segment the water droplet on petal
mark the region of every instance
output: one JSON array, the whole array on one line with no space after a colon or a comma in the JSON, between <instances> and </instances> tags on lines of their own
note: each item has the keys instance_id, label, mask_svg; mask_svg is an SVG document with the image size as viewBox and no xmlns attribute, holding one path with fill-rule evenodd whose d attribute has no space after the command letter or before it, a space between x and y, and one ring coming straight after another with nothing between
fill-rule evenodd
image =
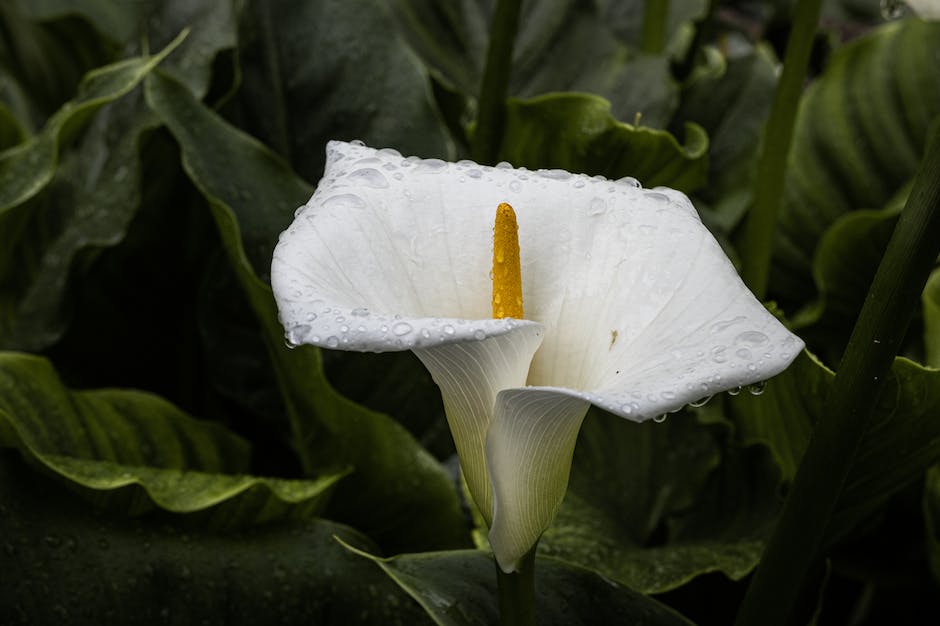
<instances>
[{"instance_id":1,"label":"water droplet on petal","mask_svg":"<svg viewBox=\"0 0 940 626\"><path fill-rule=\"evenodd\" d=\"M541 169L537 170L537 174L543 177L558 180L565 180L570 179L571 175L568 171L560 169Z\"/></svg>"},{"instance_id":2,"label":"water droplet on petal","mask_svg":"<svg viewBox=\"0 0 940 626\"><path fill-rule=\"evenodd\" d=\"M476 329L473 333L474 338L478 340L482 340L486 338L486 333L481 329Z\"/></svg>"},{"instance_id":3,"label":"water droplet on petal","mask_svg":"<svg viewBox=\"0 0 940 626\"><path fill-rule=\"evenodd\" d=\"M432 158L430 159L425 159L420 162L419 167L420 169L429 170L438 170L443 168L446 166L446 162L440 159Z\"/></svg>"},{"instance_id":4,"label":"water droplet on petal","mask_svg":"<svg viewBox=\"0 0 940 626\"><path fill-rule=\"evenodd\" d=\"M361 308L356 308L351 311L351 315L358 317L367 317L370 313L368 309L360 307Z\"/></svg>"},{"instance_id":5,"label":"water droplet on petal","mask_svg":"<svg viewBox=\"0 0 940 626\"><path fill-rule=\"evenodd\" d=\"M443 326L442 330L445 335L454 335L456 331L455 331L454 327L448 324L448 325Z\"/></svg>"},{"instance_id":6,"label":"water droplet on petal","mask_svg":"<svg viewBox=\"0 0 940 626\"><path fill-rule=\"evenodd\" d=\"M346 179L354 184L360 185L373 188L384 188L388 187L388 182L385 176L379 170L372 168L362 168L347 175Z\"/></svg>"},{"instance_id":7,"label":"water droplet on petal","mask_svg":"<svg viewBox=\"0 0 940 626\"><path fill-rule=\"evenodd\" d=\"M665 391L661 394L664 400L673 400L676 396L675 392L671 391Z\"/></svg>"},{"instance_id":8,"label":"water droplet on petal","mask_svg":"<svg viewBox=\"0 0 940 626\"><path fill-rule=\"evenodd\" d=\"M756 346L761 345L769 341L769 338L764 333L756 331L745 331L735 337L735 343L747 343Z\"/></svg>"},{"instance_id":9,"label":"water droplet on petal","mask_svg":"<svg viewBox=\"0 0 940 626\"><path fill-rule=\"evenodd\" d=\"M358 139L354 139L349 142L352 145L361 147L367 145L361 140Z\"/></svg>"},{"instance_id":10,"label":"water droplet on petal","mask_svg":"<svg viewBox=\"0 0 940 626\"><path fill-rule=\"evenodd\" d=\"M727 393L732 396L736 396L741 393L742 389L740 385L736 387L731 389L729 389Z\"/></svg>"},{"instance_id":11,"label":"water droplet on petal","mask_svg":"<svg viewBox=\"0 0 940 626\"><path fill-rule=\"evenodd\" d=\"M339 343L339 339L335 336L329 336L326 340L326 345L330 348L334 348L338 347Z\"/></svg>"},{"instance_id":12,"label":"water droplet on petal","mask_svg":"<svg viewBox=\"0 0 940 626\"><path fill-rule=\"evenodd\" d=\"M766 381L759 381L759 382L752 384L748 386L748 391L751 395L758 396L762 394L765 390L766 386Z\"/></svg>"},{"instance_id":13,"label":"water droplet on petal","mask_svg":"<svg viewBox=\"0 0 940 626\"><path fill-rule=\"evenodd\" d=\"M402 156L400 152L392 148L384 148L379 150L378 149L378 153L383 155L397 158L401 158Z\"/></svg>"},{"instance_id":14,"label":"water droplet on petal","mask_svg":"<svg viewBox=\"0 0 940 626\"><path fill-rule=\"evenodd\" d=\"M666 413L653 417L653 421L657 423L661 423L665 421L667 417Z\"/></svg>"},{"instance_id":15,"label":"water droplet on petal","mask_svg":"<svg viewBox=\"0 0 940 626\"><path fill-rule=\"evenodd\" d=\"M709 395L710 396L705 396L695 401L689 403L689 406L697 408L703 406L709 402L713 396Z\"/></svg>"},{"instance_id":16,"label":"water droplet on petal","mask_svg":"<svg viewBox=\"0 0 940 626\"><path fill-rule=\"evenodd\" d=\"M326 208L343 210L358 209L364 208L366 204L364 200L355 194L340 194L324 200L322 207Z\"/></svg>"},{"instance_id":17,"label":"water droplet on petal","mask_svg":"<svg viewBox=\"0 0 940 626\"><path fill-rule=\"evenodd\" d=\"M410 333L413 329L411 325L405 322L399 322L394 325L392 329L394 334L398 336L402 336Z\"/></svg>"},{"instance_id":18,"label":"water droplet on petal","mask_svg":"<svg viewBox=\"0 0 940 626\"><path fill-rule=\"evenodd\" d=\"M638 180L633 177L627 176L621 178L616 181L619 183L626 184L635 188L642 188L642 186Z\"/></svg>"},{"instance_id":19,"label":"water droplet on petal","mask_svg":"<svg viewBox=\"0 0 940 626\"><path fill-rule=\"evenodd\" d=\"M669 202L669 197L665 194L657 192L647 192L643 195L649 199L659 202Z\"/></svg>"}]
</instances>

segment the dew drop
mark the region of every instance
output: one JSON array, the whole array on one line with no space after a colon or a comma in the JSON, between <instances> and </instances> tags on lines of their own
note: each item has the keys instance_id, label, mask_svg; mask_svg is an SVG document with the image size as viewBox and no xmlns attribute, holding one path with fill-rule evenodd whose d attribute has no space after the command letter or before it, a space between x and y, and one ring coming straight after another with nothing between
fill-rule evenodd
<instances>
[{"instance_id":1,"label":"dew drop","mask_svg":"<svg viewBox=\"0 0 940 626\"><path fill-rule=\"evenodd\" d=\"M383 155L397 158L401 158L402 154L398 151L392 148L384 148L379 150L378 149L378 153Z\"/></svg>"},{"instance_id":2,"label":"dew drop","mask_svg":"<svg viewBox=\"0 0 940 626\"><path fill-rule=\"evenodd\" d=\"M626 403L620 406L622 412L627 415L631 415L632 414L634 409L633 408L630 403Z\"/></svg>"},{"instance_id":3,"label":"dew drop","mask_svg":"<svg viewBox=\"0 0 940 626\"><path fill-rule=\"evenodd\" d=\"M581 179L577 179L573 184L573 188L583 188L585 185L585 181Z\"/></svg>"},{"instance_id":4,"label":"dew drop","mask_svg":"<svg viewBox=\"0 0 940 626\"><path fill-rule=\"evenodd\" d=\"M379 170L372 168L362 168L347 175L347 180L359 185L372 188L388 188L388 182L385 176Z\"/></svg>"},{"instance_id":5,"label":"dew drop","mask_svg":"<svg viewBox=\"0 0 940 626\"><path fill-rule=\"evenodd\" d=\"M466 173L470 178L477 179L481 178L483 174L481 170L475 168L467 171Z\"/></svg>"},{"instance_id":6,"label":"dew drop","mask_svg":"<svg viewBox=\"0 0 940 626\"><path fill-rule=\"evenodd\" d=\"M769 341L768 337L764 333L756 331L745 331L735 337L735 343L747 343L756 346L761 345Z\"/></svg>"},{"instance_id":7,"label":"dew drop","mask_svg":"<svg viewBox=\"0 0 940 626\"><path fill-rule=\"evenodd\" d=\"M338 209L342 210L359 209L363 208L367 205L364 200L355 194L340 194L326 199L323 203L323 208Z\"/></svg>"},{"instance_id":8,"label":"dew drop","mask_svg":"<svg viewBox=\"0 0 940 626\"><path fill-rule=\"evenodd\" d=\"M752 358L752 354L750 350L746 348L741 348L736 350L735 354L739 357L743 359L748 359L748 360Z\"/></svg>"},{"instance_id":9,"label":"dew drop","mask_svg":"<svg viewBox=\"0 0 940 626\"><path fill-rule=\"evenodd\" d=\"M405 322L399 322L394 325L392 329L393 333L398 336L402 336L410 333L413 329L411 325Z\"/></svg>"},{"instance_id":10,"label":"dew drop","mask_svg":"<svg viewBox=\"0 0 940 626\"><path fill-rule=\"evenodd\" d=\"M358 317L367 317L370 313L368 309L360 307L361 308L356 308L351 311L351 315Z\"/></svg>"},{"instance_id":11,"label":"dew drop","mask_svg":"<svg viewBox=\"0 0 940 626\"><path fill-rule=\"evenodd\" d=\"M740 385L736 387L731 389L729 389L727 393L732 396L736 396L741 393L742 389Z\"/></svg>"},{"instance_id":12,"label":"dew drop","mask_svg":"<svg viewBox=\"0 0 940 626\"><path fill-rule=\"evenodd\" d=\"M509 163L505 161L500 161L502 162L497 163L495 167L499 169L512 169L513 166Z\"/></svg>"},{"instance_id":13,"label":"dew drop","mask_svg":"<svg viewBox=\"0 0 940 626\"><path fill-rule=\"evenodd\" d=\"M429 170L438 170L443 168L446 166L446 162L440 159L433 158L431 159L425 159L421 161L419 165L420 169Z\"/></svg>"},{"instance_id":14,"label":"dew drop","mask_svg":"<svg viewBox=\"0 0 940 626\"><path fill-rule=\"evenodd\" d=\"M675 399L676 395L675 392L671 391L665 391L661 394L664 400L671 400Z\"/></svg>"},{"instance_id":15,"label":"dew drop","mask_svg":"<svg viewBox=\"0 0 940 626\"><path fill-rule=\"evenodd\" d=\"M635 188L643 188L639 181L635 178L630 176L626 176L621 178L617 180L617 182L631 186Z\"/></svg>"},{"instance_id":16,"label":"dew drop","mask_svg":"<svg viewBox=\"0 0 940 626\"><path fill-rule=\"evenodd\" d=\"M659 202L669 202L669 196L662 193L656 192L646 192L645 195L646 198Z\"/></svg>"},{"instance_id":17,"label":"dew drop","mask_svg":"<svg viewBox=\"0 0 940 626\"><path fill-rule=\"evenodd\" d=\"M304 324L293 327L287 334L286 337L286 342L288 347L292 348L302 344L311 330L311 326Z\"/></svg>"},{"instance_id":18,"label":"dew drop","mask_svg":"<svg viewBox=\"0 0 940 626\"><path fill-rule=\"evenodd\" d=\"M718 322L713 325L710 329L710 333L716 333L721 332L733 325L741 322L746 320L746 317L742 316L738 316L732 319Z\"/></svg>"},{"instance_id":19,"label":"dew drop","mask_svg":"<svg viewBox=\"0 0 940 626\"><path fill-rule=\"evenodd\" d=\"M758 396L765 392L766 385L766 381L759 381L759 382L752 384L747 387L748 391L751 395Z\"/></svg>"},{"instance_id":20,"label":"dew drop","mask_svg":"<svg viewBox=\"0 0 940 626\"><path fill-rule=\"evenodd\" d=\"M474 338L478 340L482 340L486 338L486 333L481 329L476 329L473 333Z\"/></svg>"},{"instance_id":21,"label":"dew drop","mask_svg":"<svg viewBox=\"0 0 940 626\"><path fill-rule=\"evenodd\" d=\"M454 335L456 331L455 331L454 327L448 324L448 325L443 326L442 330L445 335Z\"/></svg>"},{"instance_id":22,"label":"dew drop","mask_svg":"<svg viewBox=\"0 0 940 626\"><path fill-rule=\"evenodd\" d=\"M326 340L326 345L330 348L334 348L338 347L339 343L339 339L335 336L329 336Z\"/></svg>"},{"instance_id":23,"label":"dew drop","mask_svg":"<svg viewBox=\"0 0 940 626\"><path fill-rule=\"evenodd\" d=\"M542 177L547 178L558 180L566 180L572 177L568 171L560 169L541 169L537 170L537 174Z\"/></svg>"},{"instance_id":24,"label":"dew drop","mask_svg":"<svg viewBox=\"0 0 940 626\"><path fill-rule=\"evenodd\" d=\"M349 142L352 146L357 146L361 147L366 145L364 141L358 139L354 139Z\"/></svg>"},{"instance_id":25,"label":"dew drop","mask_svg":"<svg viewBox=\"0 0 940 626\"><path fill-rule=\"evenodd\" d=\"M708 403L712 398L713 396L709 395L701 398L695 401L689 403L689 406L697 408L701 407Z\"/></svg>"},{"instance_id":26,"label":"dew drop","mask_svg":"<svg viewBox=\"0 0 940 626\"><path fill-rule=\"evenodd\" d=\"M667 417L667 416L666 412L662 414L657 416L653 418L653 421L657 423L661 423L665 421Z\"/></svg>"}]
</instances>

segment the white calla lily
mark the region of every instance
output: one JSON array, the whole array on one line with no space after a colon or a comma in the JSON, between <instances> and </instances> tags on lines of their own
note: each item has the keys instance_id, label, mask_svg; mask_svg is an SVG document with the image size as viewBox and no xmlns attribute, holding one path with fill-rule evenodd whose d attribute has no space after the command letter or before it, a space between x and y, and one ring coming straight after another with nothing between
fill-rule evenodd
<instances>
[{"instance_id":1,"label":"white calla lily","mask_svg":"<svg viewBox=\"0 0 940 626\"><path fill-rule=\"evenodd\" d=\"M653 418L711 394L768 379L786 368L803 346L747 289L685 195L667 188L643 189L632 179L614 181L556 170L534 171L403 157L393 150L375 150L357 143L330 142L324 176L312 198L281 237L274 254L271 277L280 315L290 341L337 349L367 351L414 350L438 383L470 492L490 527L490 541L501 569L512 572L553 519L565 493L577 432L591 403L635 422ZM525 319L491 319L493 234L496 206L511 203L518 217Z\"/></svg>"}]
</instances>

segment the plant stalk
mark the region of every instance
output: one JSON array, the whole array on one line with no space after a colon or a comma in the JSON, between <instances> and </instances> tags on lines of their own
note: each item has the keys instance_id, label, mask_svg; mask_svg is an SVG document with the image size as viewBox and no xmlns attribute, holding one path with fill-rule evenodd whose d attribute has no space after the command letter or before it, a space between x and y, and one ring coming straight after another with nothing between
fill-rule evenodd
<instances>
[{"instance_id":1,"label":"plant stalk","mask_svg":"<svg viewBox=\"0 0 940 626\"><path fill-rule=\"evenodd\" d=\"M521 8L522 0L497 0L490 30L490 37L478 102L478 113L476 126L471 143L471 157L479 163L492 165L496 162L501 144L505 117L505 105L511 72L513 52Z\"/></svg>"},{"instance_id":2,"label":"plant stalk","mask_svg":"<svg viewBox=\"0 0 940 626\"><path fill-rule=\"evenodd\" d=\"M880 390L893 362L940 250L940 124L936 124L925 158L881 262L839 367L823 412L819 418L794 480L780 518L742 604L736 622L738 626L771 626L785 623L799 597L804 580L824 548L826 529L862 438L868 427Z\"/></svg>"},{"instance_id":3,"label":"plant stalk","mask_svg":"<svg viewBox=\"0 0 940 626\"><path fill-rule=\"evenodd\" d=\"M496 565L501 626L535 626L534 572L536 547L535 547L521 559L518 571L508 574L504 572Z\"/></svg>"},{"instance_id":4,"label":"plant stalk","mask_svg":"<svg viewBox=\"0 0 940 626\"><path fill-rule=\"evenodd\" d=\"M774 97L766 126L757 167L752 207L748 214L740 247L742 262L742 277L749 288L759 299L763 299L766 292L777 217L783 194L784 180L794 124L823 0L798 0L796 5L786 49L782 73Z\"/></svg>"}]
</instances>

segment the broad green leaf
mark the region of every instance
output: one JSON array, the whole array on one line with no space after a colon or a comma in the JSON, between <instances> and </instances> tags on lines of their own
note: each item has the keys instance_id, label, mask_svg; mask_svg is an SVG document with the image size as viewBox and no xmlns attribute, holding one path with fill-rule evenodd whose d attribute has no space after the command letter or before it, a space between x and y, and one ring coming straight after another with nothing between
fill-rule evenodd
<instances>
[{"instance_id":1,"label":"broad green leaf","mask_svg":"<svg viewBox=\"0 0 940 626\"><path fill-rule=\"evenodd\" d=\"M937 78L936 56L940 43L940 23L908 19L883 25L837 50L822 76L808 88L799 109L789 161L770 284L773 295L789 303L807 301L812 295L811 283L812 261L822 235L840 216L857 209L881 209L914 174L924 151L929 128L940 112L940 82Z\"/></svg>"},{"instance_id":2,"label":"broad green leaf","mask_svg":"<svg viewBox=\"0 0 940 626\"><path fill-rule=\"evenodd\" d=\"M166 45L185 28L191 33L178 47L177 52L162 65L163 69L187 85L200 99L207 93L212 77L213 63L218 52L236 47L237 42L236 3L232 0L172 0L125 2L115 2L108 0L19 0L21 10L32 19L45 21L72 16L80 17L93 25L101 37L127 48L136 49L141 46L158 49Z\"/></svg>"},{"instance_id":3,"label":"broad green leaf","mask_svg":"<svg viewBox=\"0 0 940 626\"><path fill-rule=\"evenodd\" d=\"M258 277L266 275L278 233L289 223L293 209L306 201L312 190L292 173L285 163L255 140L237 130L193 98L181 84L164 75L155 73L146 82L147 100L180 143L185 170L207 200L217 224L230 261L261 324L268 349L293 425L293 442L308 473L317 468L352 465L355 473L342 483L335 496L334 514L357 525L384 544L420 548L457 546L468 541L454 485L442 467L399 425L387 416L360 407L338 394L326 380L319 351L311 346L290 350L285 346L270 287Z\"/></svg>"},{"instance_id":4,"label":"broad green leaf","mask_svg":"<svg viewBox=\"0 0 940 626\"><path fill-rule=\"evenodd\" d=\"M673 589L702 574L718 570L737 580L751 571L759 559L765 534L777 511L776 488L779 477L769 457L756 447L740 452L728 449L722 454L713 429L706 428L685 412L671 417L664 423L636 424L598 411L584 424L575 453L569 490L556 520L539 543L539 553L577 564L643 593L658 593Z\"/></svg>"},{"instance_id":5,"label":"broad green leaf","mask_svg":"<svg viewBox=\"0 0 940 626\"><path fill-rule=\"evenodd\" d=\"M517 167L540 168L556 168L614 178L632 176L648 187L664 185L688 191L703 185L706 179L708 138L702 129L693 123L686 126L686 145L682 145L668 132L619 122L610 114L610 103L602 98L588 94L565 93L542 96L525 101L509 100L500 157Z\"/></svg>"},{"instance_id":6,"label":"broad green leaf","mask_svg":"<svg viewBox=\"0 0 940 626\"><path fill-rule=\"evenodd\" d=\"M925 364L931 367L940 367L940 270L934 270L929 279L922 294L924 326Z\"/></svg>"},{"instance_id":7,"label":"broad green leaf","mask_svg":"<svg viewBox=\"0 0 940 626\"><path fill-rule=\"evenodd\" d=\"M15 353L0 353L0 445L18 448L28 458L65 479L70 486L103 505L135 514L157 508L178 513L189 513L213 509L204 517L207 524L226 526L255 524L277 519L312 516L321 509L332 485L344 475L342 471L311 481L293 481L252 477L243 474L248 468L249 447L245 441L212 422L199 422L155 395L129 390L105 390L74 392L66 389L46 359Z\"/></svg>"},{"instance_id":8,"label":"broad green leaf","mask_svg":"<svg viewBox=\"0 0 940 626\"><path fill-rule=\"evenodd\" d=\"M0 292L0 345L8 349L39 351L54 343L66 328L69 315L66 298L73 267L85 265L100 249L116 245L122 240L139 207L141 188L141 162L139 154L145 133L158 125L157 119L143 105L140 97L131 96L104 107L95 117L76 148L63 154L55 168L54 177L36 197L13 210L14 215L0 218L7 226L19 223L18 229L5 232L6 253L0 256L0 278L5 286Z\"/></svg>"},{"instance_id":9,"label":"broad green leaf","mask_svg":"<svg viewBox=\"0 0 940 626\"><path fill-rule=\"evenodd\" d=\"M16 110L24 124L31 130L38 129L48 117L74 95L74 91L86 73L113 60L115 51L112 43L99 37L89 25L81 20L65 16L40 23L31 14L32 6L30 0L7 0L0 4L0 29L4 33L0 50L0 64L4 80L15 84L24 106L17 106ZM8 87L0 90L9 91Z\"/></svg>"},{"instance_id":10,"label":"broad green leaf","mask_svg":"<svg viewBox=\"0 0 940 626\"><path fill-rule=\"evenodd\" d=\"M375 562L384 572L419 603L439 626L456 626L499 624L495 568L492 555L480 550L411 554L382 559L361 550L350 550ZM608 624L687 625L691 623L670 608L637 592L606 579L595 573L554 559L538 558L535 565L535 599L537 623L543 626L591 624Z\"/></svg>"},{"instance_id":11,"label":"broad green leaf","mask_svg":"<svg viewBox=\"0 0 940 626\"><path fill-rule=\"evenodd\" d=\"M647 125L661 129L669 120L678 102L678 87L672 79L667 56L639 55L639 32L642 19L642 2L585 2L574 0L555 2L528 2L523 4L514 54L509 96L528 98L551 92L576 91L596 93L614 103L613 115L618 118L632 120L639 113ZM481 82L494 2L486 0L394 0L391 5L406 40L438 78L466 96L476 99ZM675 35L680 24L700 14L704 4L694 1L670 2L669 33Z\"/></svg>"},{"instance_id":12,"label":"broad green leaf","mask_svg":"<svg viewBox=\"0 0 940 626\"><path fill-rule=\"evenodd\" d=\"M896 204L880 211L862 210L854 211L838 218L820 239L813 265L814 280L819 294L816 299L793 316L793 325L807 342L829 363L838 363L866 297L898 218L902 205Z\"/></svg>"},{"instance_id":13,"label":"broad green leaf","mask_svg":"<svg viewBox=\"0 0 940 626\"><path fill-rule=\"evenodd\" d=\"M0 98L0 153L26 140L28 136L28 132L17 118L11 109Z\"/></svg>"},{"instance_id":14,"label":"broad green leaf","mask_svg":"<svg viewBox=\"0 0 940 626\"><path fill-rule=\"evenodd\" d=\"M335 537L364 549L376 549L370 541L351 528L319 519L271 524L246 529L211 532L173 517L130 519L94 509L52 481L32 471L10 451L0 450L0 531L3 566L0 570L0 622L7 624L62 624L96 626L103 624L225 624L235 626L276 623L280 625L345 624L403 625L432 623L420 607L372 564L351 554L336 541Z\"/></svg>"},{"instance_id":15,"label":"broad green leaf","mask_svg":"<svg viewBox=\"0 0 940 626\"><path fill-rule=\"evenodd\" d=\"M891 375L876 406L871 428L862 440L830 524L829 540L834 541L881 507L888 497L923 474L928 467L940 460L940 422L936 418L940 405L940 370L928 369L904 358L896 358ZM766 393L759 397L738 396L731 401L732 414L739 433L745 441L767 445L780 466L784 480L791 480L807 444L813 424L823 411L833 374L806 351L788 369L767 383Z\"/></svg>"},{"instance_id":16,"label":"broad green leaf","mask_svg":"<svg viewBox=\"0 0 940 626\"><path fill-rule=\"evenodd\" d=\"M708 134L708 185L698 190L696 207L705 207L703 217L709 225L725 234L731 233L751 202L755 165L761 133L768 114L776 82L776 62L771 51L766 46L757 46L747 55L726 59L709 48L709 66L693 74L683 88L680 107L671 123L671 128L678 129L688 122L700 125Z\"/></svg>"},{"instance_id":17,"label":"broad green leaf","mask_svg":"<svg viewBox=\"0 0 940 626\"><path fill-rule=\"evenodd\" d=\"M452 147L431 103L430 85L425 70L395 32L395 26L385 2L366 0L323 0L316 2L295 2L287 0L250 0L242 13L243 45L238 49L244 78L237 100L227 111L238 124L285 158L302 177L313 182L322 176L328 139L361 140L376 148L391 147L407 155L449 158Z\"/></svg>"},{"instance_id":18,"label":"broad green leaf","mask_svg":"<svg viewBox=\"0 0 940 626\"><path fill-rule=\"evenodd\" d=\"M41 132L25 143L0 153L0 218L5 218L11 208L20 205L40 191L53 178L60 144L68 141L87 118L103 105L128 93L181 42L185 34L181 35L157 55L128 59L89 72L80 84L78 94L51 117Z\"/></svg>"}]
</instances>

